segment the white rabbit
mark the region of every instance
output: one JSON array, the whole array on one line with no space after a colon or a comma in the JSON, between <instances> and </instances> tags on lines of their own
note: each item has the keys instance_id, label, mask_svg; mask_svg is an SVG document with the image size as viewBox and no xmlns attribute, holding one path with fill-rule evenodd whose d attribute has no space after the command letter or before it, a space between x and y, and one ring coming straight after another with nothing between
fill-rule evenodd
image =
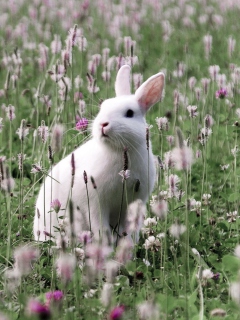
<instances>
[{"instance_id":1,"label":"white rabbit","mask_svg":"<svg viewBox=\"0 0 240 320\"><path fill-rule=\"evenodd\" d=\"M69 217L69 211L73 212L73 219L72 228L68 228L68 236L73 233L77 238L82 231L91 230L95 239L109 235L121 236L126 229L125 225L127 205L139 198L145 203L153 189L155 181L155 165L150 143L147 151L146 134L146 122L144 116L151 106L160 100L164 85L164 73L159 73L151 77L138 88L133 96L130 92L130 69L129 65L123 65L118 72L115 85L116 97L105 100L102 104L99 112L94 121L92 131L92 138L58 163L48 174L40 190L36 204L36 211L34 221L34 239L42 241L52 239L57 236L59 223L58 215ZM59 199L64 210L56 214L50 206L53 199ZM118 174L124 169L124 149L128 160L128 168L125 162L125 173L130 175L124 179ZM72 187L72 163L73 153L75 170L74 181ZM84 170L88 178L87 186L83 178ZM90 180L91 175L97 187L95 190ZM73 210L68 210L71 203Z\"/></svg>"}]
</instances>

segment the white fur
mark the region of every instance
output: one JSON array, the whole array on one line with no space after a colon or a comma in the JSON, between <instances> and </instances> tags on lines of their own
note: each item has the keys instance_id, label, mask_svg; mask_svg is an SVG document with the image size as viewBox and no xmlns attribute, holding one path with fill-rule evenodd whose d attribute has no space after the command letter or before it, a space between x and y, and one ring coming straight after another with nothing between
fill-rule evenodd
<instances>
[{"instance_id":1,"label":"white fur","mask_svg":"<svg viewBox=\"0 0 240 320\"><path fill-rule=\"evenodd\" d=\"M34 236L36 240L44 241L50 239L43 231L45 230L53 236L57 236L56 230L53 226L59 227L56 212L49 212L51 200L59 199L64 210L59 212L58 216L69 216L69 199L73 201L74 223L73 221L74 232L76 236L82 231L89 230L89 214L87 194L82 172L86 171L88 179L89 204L90 208L91 226L94 237L110 235L118 223L119 215L121 210L121 219L119 227L119 234L125 231L125 222L127 205L137 199L141 199L145 203L153 189L155 180L155 168L151 145L148 152L146 146L146 125L144 114L151 106L161 98L164 82L164 75L160 73L148 79L137 91L137 95L125 95L126 92L130 92L130 84L129 80L130 70L129 66L123 66L118 73L115 86L118 97L106 100L102 104L101 109L94 121L92 131L93 138L74 151L75 162L75 172L73 189L71 186L72 172L71 161L72 153L59 162L51 171L41 187L36 204L36 211L34 221ZM119 173L123 168L123 149L128 148L128 155L130 176L125 182L124 194L122 198L123 185L122 178ZM130 108L134 113L134 117L126 117L126 113ZM94 179L98 189L94 189L90 180L91 175ZM137 193L134 189L137 180L141 181ZM102 226L100 216L102 216Z\"/></svg>"}]
</instances>

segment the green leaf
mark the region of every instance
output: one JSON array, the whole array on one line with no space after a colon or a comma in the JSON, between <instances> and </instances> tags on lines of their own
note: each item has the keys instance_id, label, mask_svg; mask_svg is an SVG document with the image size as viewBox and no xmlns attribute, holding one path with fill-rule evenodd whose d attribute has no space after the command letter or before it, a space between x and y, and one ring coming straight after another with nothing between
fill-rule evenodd
<instances>
[{"instance_id":1,"label":"green leaf","mask_svg":"<svg viewBox=\"0 0 240 320\"><path fill-rule=\"evenodd\" d=\"M233 193L228 197L228 201L230 202L234 202L240 199L240 194L238 193Z\"/></svg>"},{"instance_id":2,"label":"green leaf","mask_svg":"<svg viewBox=\"0 0 240 320\"><path fill-rule=\"evenodd\" d=\"M234 256L230 255L225 255L222 260L222 264L223 268L225 271L229 271L233 273L237 273L240 267L240 259Z\"/></svg>"}]
</instances>

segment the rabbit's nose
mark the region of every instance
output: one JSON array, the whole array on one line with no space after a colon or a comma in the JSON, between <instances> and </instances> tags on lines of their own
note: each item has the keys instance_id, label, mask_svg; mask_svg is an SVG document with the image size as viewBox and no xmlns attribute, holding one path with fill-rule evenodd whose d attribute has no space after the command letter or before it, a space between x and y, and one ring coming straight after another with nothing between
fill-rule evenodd
<instances>
[{"instance_id":1,"label":"rabbit's nose","mask_svg":"<svg viewBox=\"0 0 240 320\"><path fill-rule=\"evenodd\" d=\"M102 128L104 128L104 127L108 126L108 124L110 123L106 122L101 124Z\"/></svg>"},{"instance_id":2,"label":"rabbit's nose","mask_svg":"<svg viewBox=\"0 0 240 320\"><path fill-rule=\"evenodd\" d=\"M107 132L107 128L106 127L110 124L107 122L103 122L105 123L101 123L101 125L102 129L101 127L102 135L106 137L107 137L106 130Z\"/></svg>"}]
</instances>

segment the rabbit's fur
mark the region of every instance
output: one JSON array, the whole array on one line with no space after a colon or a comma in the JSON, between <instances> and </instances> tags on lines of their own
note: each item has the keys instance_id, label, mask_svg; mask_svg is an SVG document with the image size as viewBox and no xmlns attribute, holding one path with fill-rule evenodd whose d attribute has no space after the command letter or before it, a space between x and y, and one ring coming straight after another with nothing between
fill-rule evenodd
<instances>
[{"instance_id":1,"label":"rabbit's fur","mask_svg":"<svg viewBox=\"0 0 240 320\"><path fill-rule=\"evenodd\" d=\"M34 236L36 240L44 241L57 236L58 231L54 226L59 227L57 216L69 216L69 202L73 204L73 222L71 232L73 231L76 237L83 231L90 230L89 217L90 212L91 230L95 238L112 234L121 236L126 229L125 225L127 205L137 199L141 199L145 203L153 189L155 180L155 165L150 143L147 151L146 136L146 124L144 116L147 110L155 103L160 100L164 84L164 75L159 73L151 77L137 89L135 95L130 95L130 69L129 65L124 65L118 72L115 85L116 97L104 101L99 112L94 121L92 131L92 138L54 166L46 178L41 188L37 199L34 223ZM129 177L123 182L119 172L124 168L124 150L127 150ZM49 207L53 199L59 199L63 209L57 214ZM73 187L71 187L72 179L72 154L74 154L75 171ZM83 177L84 170L89 178L86 186ZM94 179L97 187L95 190L90 180L91 175ZM66 234L70 235L70 226Z\"/></svg>"}]
</instances>

